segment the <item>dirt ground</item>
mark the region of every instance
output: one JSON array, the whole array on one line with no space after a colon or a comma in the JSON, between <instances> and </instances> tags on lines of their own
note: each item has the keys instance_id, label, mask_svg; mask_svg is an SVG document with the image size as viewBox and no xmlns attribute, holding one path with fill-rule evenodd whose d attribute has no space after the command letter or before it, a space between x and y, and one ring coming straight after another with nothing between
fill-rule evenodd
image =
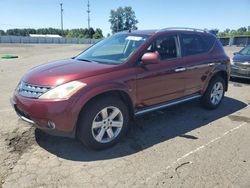
<instances>
[{"instance_id":1,"label":"dirt ground","mask_svg":"<svg viewBox=\"0 0 250 188\"><path fill-rule=\"evenodd\" d=\"M19 59L0 59L0 183L0 187L8 188L37 187L199 187L250 187L250 107L250 81L237 79L230 82L229 89L223 102L218 110L208 111L200 107L198 101L190 102L152 113L136 119L135 125L131 129L127 137L123 139L121 143L110 149L96 152L87 150L76 140L50 136L36 129L19 119L11 108L9 100L18 82L23 74L34 66L54 60L66 58L74 56L81 52L86 46L82 45L50 45L46 44L34 45L12 45L0 44L0 55L7 54L19 55ZM226 50L229 56L240 48L227 47Z\"/></svg>"}]
</instances>

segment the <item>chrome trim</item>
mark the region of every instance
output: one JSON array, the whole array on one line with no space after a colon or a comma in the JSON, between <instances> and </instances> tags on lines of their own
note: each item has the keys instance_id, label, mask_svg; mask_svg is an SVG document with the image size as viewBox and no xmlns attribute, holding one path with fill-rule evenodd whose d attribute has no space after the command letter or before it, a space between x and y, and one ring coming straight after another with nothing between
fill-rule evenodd
<instances>
[{"instance_id":1,"label":"chrome trim","mask_svg":"<svg viewBox=\"0 0 250 188\"><path fill-rule=\"evenodd\" d=\"M231 74L230 77L235 78L233 77L238 78L250 79L250 76L244 76Z\"/></svg>"},{"instance_id":2,"label":"chrome trim","mask_svg":"<svg viewBox=\"0 0 250 188\"><path fill-rule=\"evenodd\" d=\"M11 97L10 102L16 113L22 120L31 124L35 125L36 123L30 119L27 118L18 113L15 107L15 105L13 100Z\"/></svg>"},{"instance_id":3,"label":"chrome trim","mask_svg":"<svg viewBox=\"0 0 250 188\"><path fill-rule=\"evenodd\" d=\"M34 125L35 123L35 122L25 117L20 115L17 113L18 116L23 120L29 123Z\"/></svg>"},{"instance_id":4,"label":"chrome trim","mask_svg":"<svg viewBox=\"0 0 250 188\"><path fill-rule=\"evenodd\" d=\"M53 88L49 86L40 86L28 83L21 81L18 86L17 89L18 94L25 97L34 98L38 98L43 94L47 92Z\"/></svg>"},{"instance_id":5,"label":"chrome trim","mask_svg":"<svg viewBox=\"0 0 250 188\"><path fill-rule=\"evenodd\" d=\"M210 63L207 65L212 66L216 65L214 64L216 63Z\"/></svg>"},{"instance_id":6,"label":"chrome trim","mask_svg":"<svg viewBox=\"0 0 250 188\"><path fill-rule=\"evenodd\" d=\"M179 104L185 102L196 99L201 97L201 95L199 94L195 94L197 95L191 95L193 96L186 97L179 99L169 102L168 102L164 104L159 105L147 108L147 109L142 110L135 112L135 116L141 115L149 112L157 110L168 107Z\"/></svg>"},{"instance_id":7,"label":"chrome trim","mask_svg":"<svg viewBox=\"0 0 250 188\"><path fill-rule=\"evenodd\" d=\"M182 72L186 71L186 68L184 67L179 67L181 68L177 68L176 67L175 72Z\"/></svg>"}]
</instances>

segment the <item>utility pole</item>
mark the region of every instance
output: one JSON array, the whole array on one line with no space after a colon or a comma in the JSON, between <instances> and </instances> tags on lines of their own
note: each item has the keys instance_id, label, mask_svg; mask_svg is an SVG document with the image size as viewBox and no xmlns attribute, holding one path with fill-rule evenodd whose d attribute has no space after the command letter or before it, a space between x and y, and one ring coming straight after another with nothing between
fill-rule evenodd
<instances>
[{"instance_id":1,"label":"utility pole","mask_svg":"<svg viewBox=\"0 0 250 188\"><path fill-rule=\"evenodd\" d=\"M91 13L90 9L90 5L89 0L88 1L87 7L88 19L88 29L90 29L90 11Z\"/></svg>"},{"instance_id":2,"label":"utility pole","mask_svg":"<svg viewBox=\"0 0 250 188\"><path fill-rule=\"evenodd\" d=\"M116 24L117 28L117 32L119 32L119 17L117 17L117 23Z\"/></svg>"},{"instance_id":3,"label":"utility pole","mask_svg":"<svg viewBox=\"0 0 250 188\"><path fill-rule=\"evenodd\" d=\"M60 3L61 13L61 29L63 32L63 6L62 8L63 4L64 3Z\"/></svg>"}]
</instances>

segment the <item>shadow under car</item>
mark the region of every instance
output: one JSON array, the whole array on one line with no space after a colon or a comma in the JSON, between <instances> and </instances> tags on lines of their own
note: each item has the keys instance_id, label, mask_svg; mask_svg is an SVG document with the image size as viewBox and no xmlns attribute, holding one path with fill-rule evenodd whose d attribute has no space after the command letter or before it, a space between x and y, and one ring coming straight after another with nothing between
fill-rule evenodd
<instances>
[{"instance_id":1,"label":"shadow under car","mask_svg":"<svg viewBox=\"0 0 250 188\"><path fill-rule=\"evenodd\" d=\"M51 136L38 129L35 130L35 137L38 145L54 155L68 160L79 161L89 161L104 160L126 156L148 148L154 145L168 140L175 137L182 137L188 139L198 139L200 138L185 134L216 120L229 115L244 108L248 105L236 99L225 97L220 106L220 107L215 110L210 111L199 106L198 100L189 102L171 107L163 110L153 112L136 118L135 122L130 124L134 124L125 138L119 143L113 147L102 151L93 151L86 149L78 140L73 139Z\"/></svg>"}]
</instances>

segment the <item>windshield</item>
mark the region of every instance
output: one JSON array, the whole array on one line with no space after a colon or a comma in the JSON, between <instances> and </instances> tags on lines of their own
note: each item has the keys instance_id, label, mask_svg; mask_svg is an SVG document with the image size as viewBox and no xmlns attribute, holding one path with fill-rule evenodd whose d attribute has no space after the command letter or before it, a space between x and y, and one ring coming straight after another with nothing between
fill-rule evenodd
<instances>
[{"instance_id":1,"label":"windshield","mask_svg":"<svg viewBox=\"0 0 250 188\"><path fill-rule=\"evenodd\" d=\"M244 48L239 52L239 54L244 55L250 55L250 46L248 46Z\"/></svg>"},{"instance_id":2,"label":"windshield","mask_svg":"<svg viewBox=\"0 0 250 188\"><path fill-rule=\"evenodd\" d=\"M93 61L98 63L109 64L120 64L124 63L138 48L150 37L148 35L128 34L117 34L100 42L93 46L88 49L75 58L77 60L82 60Z\"/></svg>"}]
</instances>

